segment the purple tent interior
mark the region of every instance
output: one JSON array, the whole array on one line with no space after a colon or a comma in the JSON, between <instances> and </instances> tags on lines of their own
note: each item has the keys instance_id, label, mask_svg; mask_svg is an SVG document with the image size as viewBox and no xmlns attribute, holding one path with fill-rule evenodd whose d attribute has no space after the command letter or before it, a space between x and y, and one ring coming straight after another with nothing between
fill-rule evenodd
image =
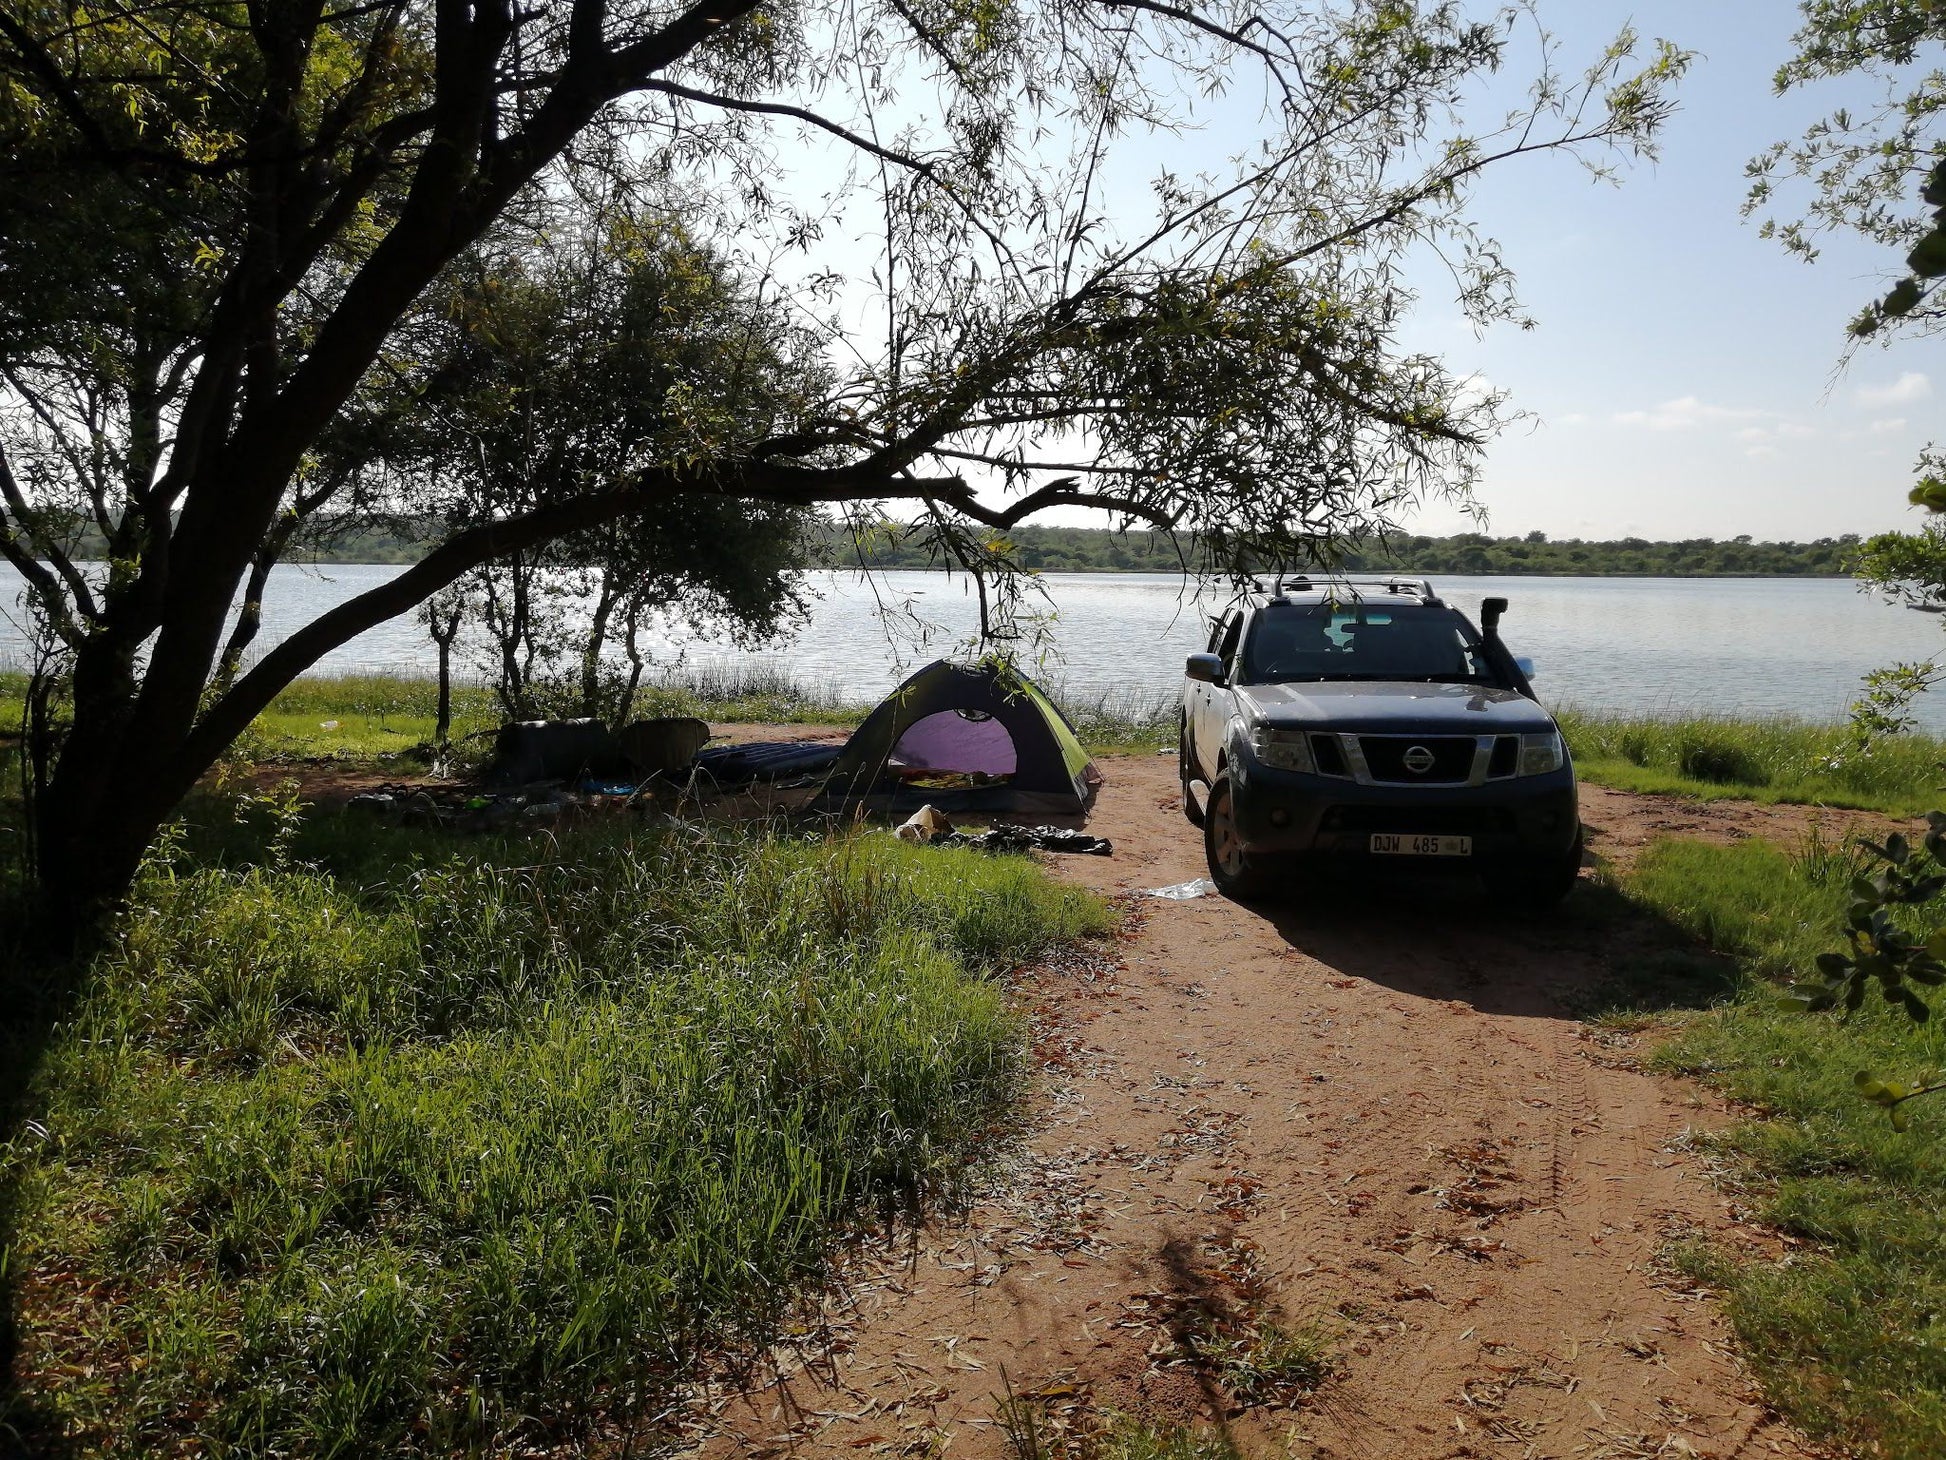
<instances>
[{"instance_id":1,"label":"purple tent interior","mask_svg":"<svg viewBox=\"0 0 1946 1460\"><path fill-rule=\"evenodd\" d=\"M953 773L971 773L997 777L1011 777L1017 769L1018 758L1012 735L995 717L976 710L951 709L926 715L906 729L893 748L892 761L894 765Z\"/></svg>"}]
</instances>

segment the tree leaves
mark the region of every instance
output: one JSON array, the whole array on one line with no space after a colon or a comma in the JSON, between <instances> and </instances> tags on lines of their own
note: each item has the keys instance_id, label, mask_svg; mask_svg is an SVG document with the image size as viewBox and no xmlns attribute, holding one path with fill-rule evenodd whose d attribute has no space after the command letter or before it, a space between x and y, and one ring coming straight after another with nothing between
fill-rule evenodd
<instances>
[{"instance_id":1,"label":"tree leaves","mask_svg":"<svg viewBox=\"0 0 1946 1460\"><path fill-rule=\"evenodd\" d=\"M1860 113L1841 108L1809 126L1796 141L1777 143L1745 169L1752 182L1743 208L1747 215L1772 206L1780 183L1804 183L1812 190L1799 218L1766 218L1762 231L1808 261L1817 258L1816 238L1830 230L1849 230L1899 252L1906 267L1884 295L1864 308L1848 328L1853 340L1872 337L1888 327L1937 329L1943 312L1933 304L1929 281L1946 276L1946 163L1934 121L1946 104L1946 75L1921 59L1924 51L1946 38L1946 11L1933 0L1802 0L1795 55L1777 71L1779 93L1858 73L1883 82L1885 103ZM1926 180L1915 190L1915 174Z\"/></svg>"},{"instance_id":2,"label":"tree leaves","mask_svg":"<svg viewBox=\"0 0 1946 1460\"><path fill-rule=\"evenodd\" d=\"M1932 903L1946 890L1946 811L1928 813L1928 828L1915 848L1904 833L1894 832L1880 844L1858 837L1854 846L1879 864L1876 870L1854 875L1848 887L1852 900L1846 913L1847 950L1821 953L1814 962L1818 981L1803 980L1778 1004L1789 1013L1822 1013L1842 1006L1847 1016L1861 1009L1868 989L1876 985L1884 1002L1900 1009L1915 1023L1928 1023L1933 1011L1915 985L1934 988L1946 982L1946 926L1921 938L1899 924L1896 911ZM1911 1120L1905 1102L1946 1087L1926 1080L1908 1086L1862 1070L1854 1079L1860 1096L1887 1109L1894 1129L1904 1131Z\"/></svg>"}]
</instances>

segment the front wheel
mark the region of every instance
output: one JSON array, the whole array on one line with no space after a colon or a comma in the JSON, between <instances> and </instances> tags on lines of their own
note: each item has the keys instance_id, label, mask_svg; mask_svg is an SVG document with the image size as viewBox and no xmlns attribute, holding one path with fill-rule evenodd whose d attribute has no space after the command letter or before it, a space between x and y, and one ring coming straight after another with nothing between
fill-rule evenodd
<instances>
[{"instance_id":1,"label":"front wheel","mask_svg":"<svg viewBox=\"0 0 1946 1460\"><path fill-rule=\"evenodd\" d=\"M1231 776L1220 772L1211 784L1203 815L1205 850L1211 879L1222 894L1234 900L1245 901L1261 899L1271 890L1271 875L1262 858L1253 856L1244 849L1236 822L1234 793Z\"/></svg>"}]
</instances>

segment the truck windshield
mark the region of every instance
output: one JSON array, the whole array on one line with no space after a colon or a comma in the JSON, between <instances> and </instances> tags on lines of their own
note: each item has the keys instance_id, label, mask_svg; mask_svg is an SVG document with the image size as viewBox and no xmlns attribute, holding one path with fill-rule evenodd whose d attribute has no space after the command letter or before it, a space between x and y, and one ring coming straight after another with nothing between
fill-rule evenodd
<instances>
[{"instance_id":1,"label":"truck windshield","mask_svg":"<svg viewBox=\"0 0 1946 1460\"><path fill-rule=\"evenodd\" d=\"M1328 680L1418 681L1498 684L1476 635L1458 614L1443 606L1413 604L1364 607L1357 604L1267 605L1257 616L1244 645L1242 680L1253 683Z\"/></svg>"}]
</instances>

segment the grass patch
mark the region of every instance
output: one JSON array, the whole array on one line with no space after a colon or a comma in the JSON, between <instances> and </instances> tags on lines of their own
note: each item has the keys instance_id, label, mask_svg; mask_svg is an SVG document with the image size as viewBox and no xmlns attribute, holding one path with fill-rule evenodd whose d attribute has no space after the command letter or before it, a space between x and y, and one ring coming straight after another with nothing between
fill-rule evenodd
<instances>
[{"instance_id":1,"label":"grass patch","mask_svg":"<svg viewBox=\"0 0 1946 1460\"><path fill-rule=\"evenodd\" d=\"M1811 724L1788 719L1668 718L1589 714L1565 709L1556 715L1574 753L1577 772L1590 782L1623 790L1835 806L1917 816L1946 799L1946 743L1928 735L1907 734L1882 740L1866 753L1850 751L1844 726Z\"/></svg>"},{"instance_id":2,"label":"grass patch","mask_svg":"<svg viewBox=\"0 0 1946 1460\"><path fill-rule=\"evenodd\" d=\"M1721 1252L1692 1248L1676 1255L1684 1269L1724 1290L1739 1333L1773 1400L1809 1431L1890 1460L1918 1460L1946 1453L1946 1107L1921 1100L1909 1133L1895 1134L1883 1112L1857 1097L1852 1075L1863 1068L1905 1075L1946 1063L1942 1034L1874 1001L1849 1019L1788 1013L1779 1007L1776 979L1807 970L1816 954L1835 947L1854 859L1844 848L1812 843L1793 852L1756 841L1728 847L1670 840L1645 851L1626 885L1631 896L1735 960L1746 976L1731 998L1703 1015L1688 1018L1656 1059L1666 1068L1701 1077L1770 1115L1709 1138L1749 1187L1765 1218L1807 1242L1784 1263L1733 1263Z\"/></svg>"},{"instance_id":3,"label":"grass patch","mask_svg":"<svg viewBox=\"0 0 1946 1460\"><path fill-rule=\"evenodd\" d=\"M437 684L429 679L396 674L301 678L280 694L236 747L235 757L249 761L326 757L358 761L413 753L430 742L435 726ZM806 686L780 667L760 664L700 665L637 691L631 717L695 716L716 722L842 725L856 724L871 706L849 703L831 686ZM464 683L454 687L452 736L454 740L498 727L503 717L490 688Z\"/></svg>"},{"instance_id":4,"label":"grass patch","mask_svg":"<svg viewBox=\"0 0 1946 1460\"><path fill-rule=\"evenodd\" d=\"M482 843L376 833L340 822L283 837L254 865L207 864L186 849L152 867L113 945L87 970L79 1009L57 1029L30 1094L37 1120L0 1155L18 1221L3 1257L19 1298L22 1388L0 1425L69 1435L90 1452L335 1456L502 1450L569 1441L594 1417L644 1415L709 1357L755 1351L822 1272L840 1230L959 1199L970 1161L1003 1129L1024 1073L1018 1029L990 975L1108 923L1102 904L1018 859L904 846L885 836L692 840L595 829L561 841Z\"/></svg>"},{"instance_id":5,"label":"grass patch","mask_svg":"<svg viewBox=\"0 0 1946 1460\"><path fill-rule=\"evenodd\" d=\"M1080 740L1092 754L1154 754L1177 747L1181 722L1182 698L1179 686L1166 691L1131 688L1090 694L1058 688L1049 692L1073 725Z\"/></svg>"},{"instance_id":6,"label":"grass patch","mask_svg":"<svg viewBox=\"0 0 1946 1460\"><path fill-rule=\"evenodd\" d=\"M1242 1453L1224 1430L1203 1426L1156 1425L1130 1416L1097 1412L1075 1397L1012 1393L1010 1389L997 1408L997 1421L1008 1460L1242 1460Z\"/></svg>"}]
</instances>

